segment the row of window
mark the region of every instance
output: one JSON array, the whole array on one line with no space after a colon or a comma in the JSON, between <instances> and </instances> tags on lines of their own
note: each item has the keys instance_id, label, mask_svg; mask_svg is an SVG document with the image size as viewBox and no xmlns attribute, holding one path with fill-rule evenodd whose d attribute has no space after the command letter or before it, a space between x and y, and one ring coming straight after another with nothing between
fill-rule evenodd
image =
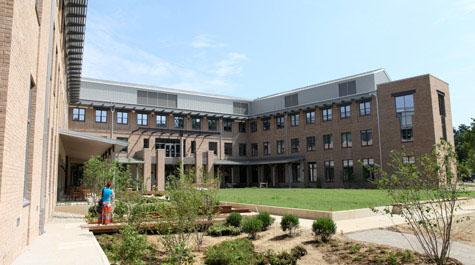
<instances>
[{"instance_id":1,"label":"row of window","mask_svg":"<svg viewBox=\"0 0 475 265\"><path fill-rule=\"evenodd\" d=\"M74 108L72 118L73 121L85 121L85 108ZM128 112L116 111L116 118L117 116L116 122L117 124L128 125ZM98 123L107 123L107 111L98 109L95 112L95 121ZM137 117L136 121L137 125L142 126L148 126L149 118L149 114L145 113L137 113ZM156 123L156 127L168 127L167 120L167 115L155 115ZM173 128L184 128L184 124L185 120L183 116L173 116ZM198 117L191 117L191 123L192 129L197 130L202 130L202 119ZM216 131L218 126L218 120L216 119L208 118L207 122L208 124L208 130ZM232 120L224 119L223 122L223 131L232 131Z\"/></svg>"}]
</instances>

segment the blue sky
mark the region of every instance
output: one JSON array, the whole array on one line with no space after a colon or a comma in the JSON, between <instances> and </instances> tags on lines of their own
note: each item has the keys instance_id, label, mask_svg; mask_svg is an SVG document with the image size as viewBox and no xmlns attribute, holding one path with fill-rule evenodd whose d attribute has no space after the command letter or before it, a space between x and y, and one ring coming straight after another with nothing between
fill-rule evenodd
<instances>
[{"instance_id":1,"label":"blue sky","mask_svg":"<svg viewBox=\"0 0 475 265\"><path fill-rule=\"evenodd\" d=\"M131 1L98 0L89 2L83 76L105 79L216 93L247 98L253 98L379 68L385 68L393 80L428 73L434 74L450 84L454 126L469 122L475 115L475 0L387 1L315 1L307 0L295 1L261 0L171 1Z\"/></svg>"}]
</instances>

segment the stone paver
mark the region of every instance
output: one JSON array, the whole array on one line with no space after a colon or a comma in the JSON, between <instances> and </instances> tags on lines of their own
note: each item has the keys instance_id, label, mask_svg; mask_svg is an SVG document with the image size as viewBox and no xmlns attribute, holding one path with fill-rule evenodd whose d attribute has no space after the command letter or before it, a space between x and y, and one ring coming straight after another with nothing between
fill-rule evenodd
<instances>
[{"instance_id":1,"label":"stone paver","mask_svg":"<svg viewBox=\"0 0 475 265\"><path fill-rule=\"evenodd\" d=\"M420 253L424 253L422 248L418 242L416 237L412 234L400 233L387 230L376 229L365 231L350 233L345 236L353 240L361 241L379 244L386 245L399 248L407 249L416 251ZM451 248L450 256L459 260L464 264L469 265L475 265L475 247L470 245L459 242L453 241Z\"/></svg>"},{"instance_id":2,"label":"stone paver","mask_svg":"<svg viewBox=\"0 0 475 265\"><path fill-rule=\"evenodd\" d=\"M92 265L109 265L107 258L92 233L79 227L85 223L81 215L66 213L55 213L54 217L46 226L46 233L35 239L19 257L14 261L13 265L81 265L85 264Z\"/></svg>"}]
</instances>

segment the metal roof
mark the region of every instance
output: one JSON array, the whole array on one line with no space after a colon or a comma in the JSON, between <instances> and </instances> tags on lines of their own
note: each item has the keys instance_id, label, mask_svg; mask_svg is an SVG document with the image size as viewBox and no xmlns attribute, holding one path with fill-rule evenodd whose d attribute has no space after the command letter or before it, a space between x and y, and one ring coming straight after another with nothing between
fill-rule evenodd
<instances>
[{"instance_id":1,"label":"metal roof","mask_svg":"<svg viewBox=\"0 0 475 265\"><path fill-rule=\"evenodd\" d=\"M81 82L81 75L83 55L85 29L87 6L87 0L64 0L64 8L63 17L65 24L65 35L67 83L67 87L69 95L69 100L72 102L78 101L79 97Z\"/></svg>"}]
</instances>

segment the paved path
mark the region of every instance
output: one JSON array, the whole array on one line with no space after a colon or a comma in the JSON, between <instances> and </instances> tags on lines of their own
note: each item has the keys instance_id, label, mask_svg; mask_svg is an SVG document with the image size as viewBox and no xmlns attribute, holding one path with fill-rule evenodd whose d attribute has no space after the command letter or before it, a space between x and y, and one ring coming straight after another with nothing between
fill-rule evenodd
<instances>
[{"instance_id":1,"label":"paved path","mask_svg":"<svg viewBox=\"0 0 475 265\"><path fill-rule=\"evenodd\" d=\"M85 264L90 265L109 265L107 258L92 233L79 227L85 223L83 218L79 215L66 213L55 213L53 220L46 225L46 233L34 240L18 258L14 261L13 265L81 265Z\"/></svg>"},{"instance_id":2,"label":"paved path","mask_svg":"<svg viewBox=\"0 0 475 265\"><path fill-rule=\"evenodd\" d=\"M412 250L416 251L420 253L424 253L422 248L414 235L405 233L403 234L387 230L376 229L364 231L351 233L345 235L349 238L354 240L386 245L394 247ZM475 265L475 247L470 245L454 241L452 243L450 256L459 260L464 264L469 265Z\"/></svg>"}]
</instances>

